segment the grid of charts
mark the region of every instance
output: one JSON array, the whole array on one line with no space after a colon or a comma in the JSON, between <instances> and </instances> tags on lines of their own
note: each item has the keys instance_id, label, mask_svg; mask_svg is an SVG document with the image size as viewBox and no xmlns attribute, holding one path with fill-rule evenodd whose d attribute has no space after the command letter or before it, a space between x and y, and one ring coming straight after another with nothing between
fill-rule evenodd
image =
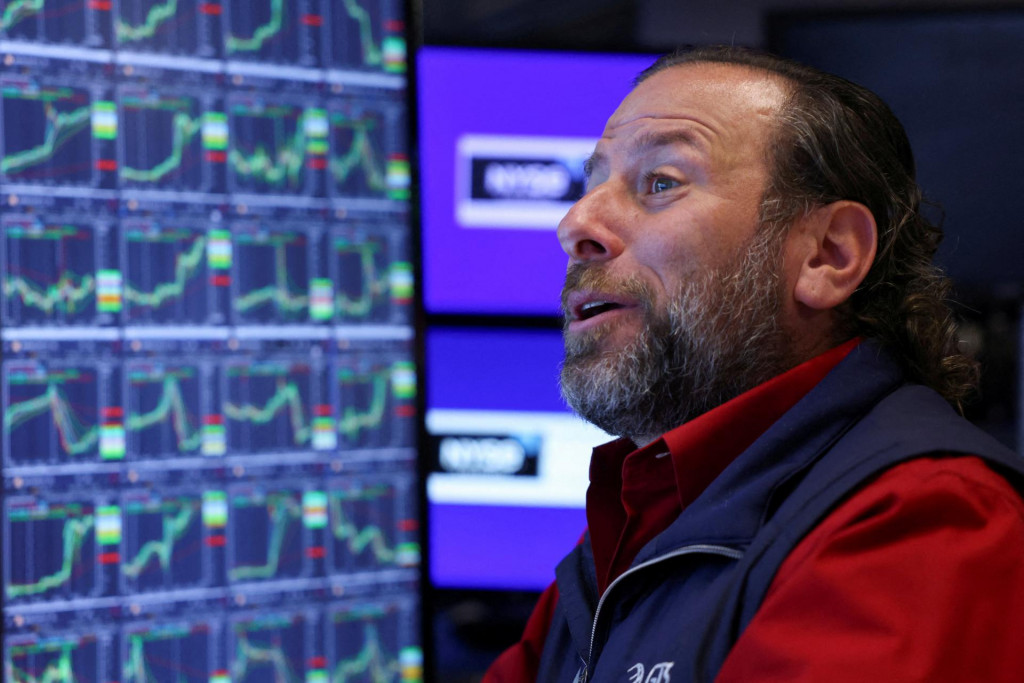
<instances>
[{"instance_id":1,"label":"grid of charts","mask_svg":"<svg viewBox=\"0 0 1024 683\"><path fill-rule=\"evenodd\" d=\"M416 464L417 396L407 105L405 4L395 0L6 0L0 4L0 303L2 447L3 678L15 683L421 682L419 485Z\"/></svg>"}]
</instances>

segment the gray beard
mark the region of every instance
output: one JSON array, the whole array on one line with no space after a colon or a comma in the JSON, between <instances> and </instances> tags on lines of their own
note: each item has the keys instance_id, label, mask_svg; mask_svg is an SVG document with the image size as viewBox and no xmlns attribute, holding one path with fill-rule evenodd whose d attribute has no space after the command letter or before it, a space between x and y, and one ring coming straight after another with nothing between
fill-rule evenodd
<instances>
[{"instance_id":1,"label":"gray beard","mask_svg":"<svg viewBox=\"0 0 1024 683\"><path fill-rule=\"evenodd\" d=\"M578 335L565 334L565 359L561 371L561 395L577 414L608 433L646 443L794 366L790 340L780 323L781 304L779 272L782 239L776 230L762 228L744 249L740 259L726 267L707 270L684 283L661 310L656 307L654 293L640 279L614 280L605 275L598 265L575 265L569 269L563 291L563 306L569 292L579 288L626 294L643 303L644 324L634 340L621 349L601 350L604 333L600 330Z\"/></svg>"}]
</instances>

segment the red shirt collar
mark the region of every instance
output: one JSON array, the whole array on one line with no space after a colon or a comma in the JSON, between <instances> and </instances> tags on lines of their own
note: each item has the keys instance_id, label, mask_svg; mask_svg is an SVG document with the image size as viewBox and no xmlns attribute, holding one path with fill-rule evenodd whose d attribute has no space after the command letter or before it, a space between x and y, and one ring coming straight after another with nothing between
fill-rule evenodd
<instances>
[{"instance_id":1,"label":"red shirt collar","mask_svg":"<svg viewBox=\"0 0 1024 683\"><path fill-rule=\"evenodd\" d=\"M637 448L629 439L619 439L594 449L590 468L590 487L587 494L587 515L600 591L630 565L639 550L672 522L735 459L828 374L861 340L854 338L764 383L669 432L645 447Z\"/></svg>"},{"instance_id":2,"label":"red shirt collar","mask_svg":"<svg viewBox=\"0 0 1024 683\"><path fill-rule=\"evenodd\" d=\"M671 455L680 505L685 507L700 495L722 471L815 386L860 342L860 338L849 341L787 371L665 434L660 439Z\"/></svg>"}]
</instances>

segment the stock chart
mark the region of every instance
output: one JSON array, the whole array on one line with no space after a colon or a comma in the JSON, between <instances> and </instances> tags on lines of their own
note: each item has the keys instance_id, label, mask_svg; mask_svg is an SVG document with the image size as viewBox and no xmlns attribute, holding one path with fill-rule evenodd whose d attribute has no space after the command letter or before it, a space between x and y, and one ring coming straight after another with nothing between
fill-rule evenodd
<instances>
[{"instance_id":1,"label":"stock chart","mask_svg":"<svg viewBox=\"0 0 1024 683\"><path fill-rule=\"evenodd\" d=\"M0 4L0 342L0 462L4 680L20 683L239 683L247 681L421 682L419 486L416 453L418 372L413 310L416 297L410 210L405 5L397 0L9 0Z\"/></svg>"}]
</instances>

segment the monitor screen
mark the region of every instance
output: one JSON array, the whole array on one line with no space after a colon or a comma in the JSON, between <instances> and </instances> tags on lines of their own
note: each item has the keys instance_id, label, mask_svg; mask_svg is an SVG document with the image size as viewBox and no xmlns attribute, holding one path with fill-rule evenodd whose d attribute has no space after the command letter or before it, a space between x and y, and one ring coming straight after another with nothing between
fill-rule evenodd
<instances>
[{"instance_id":1,"label":"monitor screen","mask_svg":"<svg viewBox=\"0 0 1024 683\"><path fill-rule=\"evenodd\" d=\"M5 3L0 31L0 200L2 455L3 678L14 681L179 682L422 680L415 351L404 6L400 0L48 1Z\"/></svg>"},{"instance_id":2,"label":"monitor screen","mask_svg":"<svg viewBox=\"0 0 1024 683\"><path fill-rule=\"evenodd\" d=\"M560 331L549 329L440 327L429 330L427 338L427 426L432 438L427 452L433 466L427 482L430 508L431 579L438 587L522 590L541 590L554 579L554 567L580 538L587 524L584 509L591 449L611 437L569 413L558 392L558 370L563 355Z\"/></svg>"},{"instance_id":3,"label":"monitor screen","mask_svg":"<svg viewBox=\"0 0 1024 683\"><path fill-rule=\"evenodd\" d=\"M558 296L567 263L554 234L557 223L583 191L583 163L590 155L607 119L630 88L635 76L654 61L650 56L542 52L426 47L419 53L418 64L425 306L430 313L558 315Z\"/></svg>"}]
</instances>

